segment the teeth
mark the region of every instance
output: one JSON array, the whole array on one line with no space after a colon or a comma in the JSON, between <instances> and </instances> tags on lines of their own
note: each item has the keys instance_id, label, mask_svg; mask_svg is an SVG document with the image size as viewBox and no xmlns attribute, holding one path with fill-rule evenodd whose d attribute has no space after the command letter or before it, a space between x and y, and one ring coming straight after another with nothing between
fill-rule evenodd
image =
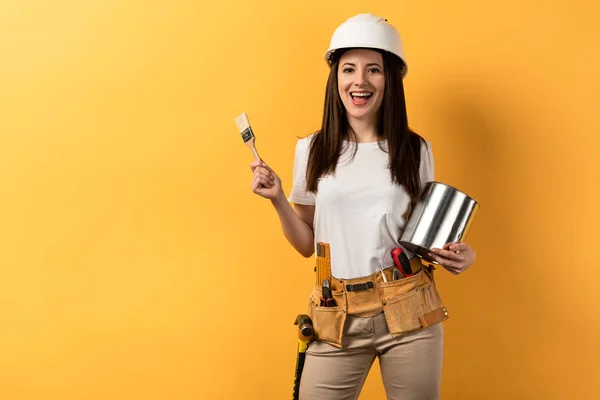
<instances>
[{"instance_id":1,"label":"teeth","mask_svg":"<svg viewBox=\"0 0 600 400\"><path fill-rule=\"evenodd\" d=\"M354 92L350 95L357 97L367 97L372 95L372 93L364 92Z\"/></svg>"}]
</instances>

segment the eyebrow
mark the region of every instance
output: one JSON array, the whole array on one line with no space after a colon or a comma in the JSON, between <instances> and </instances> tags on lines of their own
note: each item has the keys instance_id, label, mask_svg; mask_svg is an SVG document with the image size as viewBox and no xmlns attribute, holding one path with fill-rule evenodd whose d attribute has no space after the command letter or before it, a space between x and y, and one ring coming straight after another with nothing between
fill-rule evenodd
<instances>
[{"instance_id":1,"label":"eyebrow","mask_svg":"<svg viewBox=\"0 0 600 400\"><path fill-rule=\"evenodd\" d=\"M367 67L372 66L376 66L380 68L382 68L382 66L377 63L369 63L368 62ZM350 62L347 62L342 65L342 66L346 66L346 65L355 67L356 66L355 64Z\"/></svg>"}]
</instances>

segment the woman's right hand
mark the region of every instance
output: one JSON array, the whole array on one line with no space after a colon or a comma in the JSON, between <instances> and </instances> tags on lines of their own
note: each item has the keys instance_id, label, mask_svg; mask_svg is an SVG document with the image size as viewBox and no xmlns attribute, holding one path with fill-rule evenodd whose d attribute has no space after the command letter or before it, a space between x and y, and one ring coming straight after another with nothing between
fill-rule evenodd
<instances>
[{"instance_id":1,"label":"woman's right hand","mask_svg":"<svg viewBox=\"0 0 600 400\"><path fill-rule=\"evenodd\" d=\"M284 197L281 181L275 172L263 161L255 161L250 164L250 167L253 172L253 178L251 184L252 191L257 194L267 199L274 200Z\"/></svg>"},{"instance_id":2,"label":"woman's right hand","mask_svg":"<svg viewBox=\"0 0 600 400\"><path fill-rule=\"evenodd\" d=\"M308 205L300 205L294 204L294 207L289 203L282 188L282 184L280 179L272 169L262 161L258 161L250 164L253 175L251 186L253 192L264 198L270 199L279 217L284 235L289 242L299 253L305 257L310 257L314 252L314 235L312 225L315 207Z\"/></svg>"}]
</instances>

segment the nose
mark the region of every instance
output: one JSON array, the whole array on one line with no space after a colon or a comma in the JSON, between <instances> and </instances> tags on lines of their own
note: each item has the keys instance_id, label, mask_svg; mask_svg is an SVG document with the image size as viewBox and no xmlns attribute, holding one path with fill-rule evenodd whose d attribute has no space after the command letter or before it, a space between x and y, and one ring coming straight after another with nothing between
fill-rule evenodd
<instances>
[{"instance_id":1,"label":"nose","mask_svg":"<svg viewBox=\"0 0 600 400\"><path fill-rule=\"evenodd\" d=\"M367 82L367 78L366 76L367 72L366 69L361 69L363 68L359 69L355 75L354 84L357 86L365 86L363 85Z\"/></svg>"}]
</instances>

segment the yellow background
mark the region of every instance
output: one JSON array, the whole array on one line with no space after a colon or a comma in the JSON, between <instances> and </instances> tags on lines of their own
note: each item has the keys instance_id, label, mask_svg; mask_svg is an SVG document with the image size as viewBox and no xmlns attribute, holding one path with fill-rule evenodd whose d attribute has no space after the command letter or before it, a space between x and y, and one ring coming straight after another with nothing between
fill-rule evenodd
<instances>
[{"instance_id":1,"label":"yellow background","mask_svg":"<svg viewBox=\"0 0 600 400\"><path fill-rule=\"evenodd\" d=\"M294 317L305 311L314 260L302 258L286 243L271 205L249 191L251 153L243 144L233 118L246 110L256 133L259 152L281 176L288 194L296 139L319 128L327 69L322 57L335 26L360 11L383 15L401 30L410 64L406 87L410 125L433 143L437 179L458 186L482 203L468 240L478 253L478 262L464 275L454 276L441 270L437 278L452 318L447 323L442 399L592 399L597 385L600 334L599 273L597 263L600 120L598 116L600 8L595 1L381 1L367 8L364 1L147 1L3 0L0 4L0 399L291 399L296 347ZM360 398L385 398L376 363Z\"/></svg>"}]
</instances>

